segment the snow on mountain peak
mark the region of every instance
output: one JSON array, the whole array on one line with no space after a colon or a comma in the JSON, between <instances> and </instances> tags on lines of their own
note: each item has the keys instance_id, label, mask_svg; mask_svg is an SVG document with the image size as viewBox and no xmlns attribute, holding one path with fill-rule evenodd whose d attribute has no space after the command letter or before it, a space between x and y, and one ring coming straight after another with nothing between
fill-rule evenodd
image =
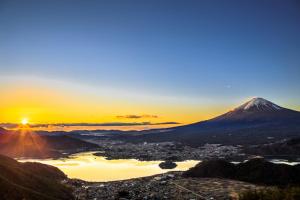
<instances>
[{"instance_id":1,"label":"snow on mountain peak","mask_svg":"<svg viewBox=\"0 0 300 200\"><path fill-rule=\"evenodd\" d=\"M260 111L275 111L283 109L283 108L267 100L262 98L257 97L255 98L254 98L237 108L236 110L253 111L253 110Z\"/></svg>"}]
</instances>

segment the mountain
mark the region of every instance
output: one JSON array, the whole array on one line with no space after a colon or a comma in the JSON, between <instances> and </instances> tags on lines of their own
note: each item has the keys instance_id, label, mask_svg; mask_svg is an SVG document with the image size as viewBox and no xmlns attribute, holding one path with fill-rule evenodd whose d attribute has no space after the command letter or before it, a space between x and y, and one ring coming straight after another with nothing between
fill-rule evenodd
<instances>
[{"instance_id":1,"label":"mountain","mask_svg":"<svg viewBox=\"0 0 300 200\"><path fill-rule=\"evenodd\" d=\"M159 132L148 134L141 134L137 136L121 136L121 138L136 141L177 141L192 145L198 146L207 143L234 144L253 144L270 142L291 137L300 136L300 112L284 108L262 98L254 98L249 101L234 109L222 115L209 120L203 121L188 125L168 129L163 132Z\"/></svg>"},{"instance_id":2,"label":"mountain","mask_svg":"<svg viewBox=\"0 0 300 200\"><path fill-rule=\"evenodd\" d=\"M256 112L263 111L277 111L285 109L265 99L261 98L253 98L253 99L249 101L234 110L239 110Z\"/></svg>"},{"instance_id":3,"label":"mountain","mask_svg":"<svg viewBox=\"0 0 300 200\"><path fill-rule=\"evenodd\" d=\"M0 156L0 200L18 200L22 199L39 200L53 200L57 199L66 200L70 200L74 199L71 189L63 185L61 181L67 178L65 174L58 169L52 166L36 163L21 163L11 158L1 155Z\"/></svg>"},{"instance_id":4,"label":"mountain","mask_svg":"<svg viewBox=\"0 0 300 200\"><path fill-rule=\"evenodd\" d=\"M298 122L299 118L300 112L295 111L281 107L269 101L262 98L253 98L253 99L238 107L233 110L226 113L222 115L210 120L210 121L217 122L225 122L230 121L235 122L233 121L239 122L239 121L243 123L250 122L260 121L261 122L274 122L274 120L277 122L286 122L292 120L292 121L297 120Z\"/></svg>"},{"instance_id":5,"label":"mountain","mask_svg":"<svg viewBox=\"0 0 300 200\"><path fill-rule=\"evenodd\" d=\"M38 135L32 132L28 131L22 131L18 132L12 131L11 132L7 132L0 135L0 153L11 157L41 157L39 158L55 157L59 155L59 152L56 152L50 149L45 139L42 138Z\"/></svg>"},{"instance_id":6,"label":"mountain","mask_svg":"<svg viewBox=\"0 0 300 200\"><path fill-rule=\"evenodd\" d=\"M3 129L2 132L0 129L0 154L12 157L21 157L44 158L50 158L59 157L63 156L62 152L71 153L88 150L92 150L98 147L97 145L83 141L82 140L64 135L58 135L52 136L48 135L46 136L40 135L36 133L29 130L9 131Z\"/></svg>"}]
</instances>

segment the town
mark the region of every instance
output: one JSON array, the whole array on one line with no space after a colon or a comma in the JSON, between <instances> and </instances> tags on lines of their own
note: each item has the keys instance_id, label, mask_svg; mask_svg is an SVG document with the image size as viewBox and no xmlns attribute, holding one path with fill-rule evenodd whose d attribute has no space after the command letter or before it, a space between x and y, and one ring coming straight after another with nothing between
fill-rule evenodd
<instances>
[{"instance_id":1,"label":"town","mask_svg":"<svg viewBox=\"0 0 300 200\"><path fill-rule=\"evenodd\" d=\"M143 161L160 160L181 161L190 160L194 160L221 159L229 159L234 160L240 158L246 157L242 150L241 146L233 146L229 145L227 146L219 144L206 144L200 147L196 148L184 145L180 143L176 142L147 143L147 142L135 144L121 141L101 140L92 141L96 143L100 146L100 152L95 153L95 155L100 156L104 156L108 159L135 159Z\"/></svg>"}]
</instances>

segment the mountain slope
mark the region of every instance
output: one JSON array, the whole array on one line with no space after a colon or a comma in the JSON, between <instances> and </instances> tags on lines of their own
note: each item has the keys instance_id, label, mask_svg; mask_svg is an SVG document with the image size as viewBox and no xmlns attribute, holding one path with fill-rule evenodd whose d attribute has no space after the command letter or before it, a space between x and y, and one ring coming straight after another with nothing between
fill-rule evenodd
<instances>
[{"instance_id":1,"label":"mountain slope","mask_svg":"<svg viewBox=\"0 0 300 200\"><path fill-rule=\"evenodd\" d=\"M273 103L262 98L255 98L251 100L233 110L212 119L192 124L169 129L167 132L160 133L144 134L135 137L131 136L129 140L140 141L179 141L191 145L195 145L197 146L206 143L237 144L250 144L263 143L288 137L300 136L300 112L295 111L281 107Z\"/></svg>"},{"instance_id":2,"label":"mountain slope","mask_svg":"<svg viewBox=\"0 0 300 200\"><path fill-rule=\"evenodd\" d=\"M66 177L61 171L54 167L42 164L36 163L20 163L15 160L5 156L0 155L0 195L1 199L6 200L17 200L21 199L40 200L68 200L74 199L72 195L72 191L68 188L60 183Z\"/></svg>"},{"instance_id":3,"label":"mountain slope","mask_svg":"<svg viewBox=\"0 0 300 200\"><path fill-rule=\"evenodd\" d=\"M4 133L0 134L0 153L7 156L14 157L30 157L39 158L60 157L64 155L59 151L70 152L70 153L74 152L86 150L91 150L96 148L99 146L94 144L83 141L78 139L63 135L61 136L42 136L28 130L22 130L18 131L4 131Z\"/></svg>"}]
</instances>

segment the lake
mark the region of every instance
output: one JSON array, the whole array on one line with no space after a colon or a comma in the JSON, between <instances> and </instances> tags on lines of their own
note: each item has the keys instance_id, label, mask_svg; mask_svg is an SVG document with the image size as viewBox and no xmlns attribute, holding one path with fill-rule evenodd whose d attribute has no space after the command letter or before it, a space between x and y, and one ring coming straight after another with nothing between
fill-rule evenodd
<instances>
[{"instance_id":1,"label":"lake","mask_svg":"<svg viewBox=\"0 0 300 200\"><path fill-rule=\"evenodd\" d=\"M58 168L66 174L70 178L76 178L81 179L87 181L104 182L109 181L124 180L128 179L141 177L164 173L170 171L184 171L196 165L200 161L191 160L180 162L176 162L177 166L175 169L169 170L162 169L158 166L161 161L139 161L135 159L106 160L106 158L101 156L95 156L92 154L96 152L85 152L72 155L67 158L57 159L22 159L18 161L23 162L37 162L54 166Z\"/></svg>"}]
</instances>

